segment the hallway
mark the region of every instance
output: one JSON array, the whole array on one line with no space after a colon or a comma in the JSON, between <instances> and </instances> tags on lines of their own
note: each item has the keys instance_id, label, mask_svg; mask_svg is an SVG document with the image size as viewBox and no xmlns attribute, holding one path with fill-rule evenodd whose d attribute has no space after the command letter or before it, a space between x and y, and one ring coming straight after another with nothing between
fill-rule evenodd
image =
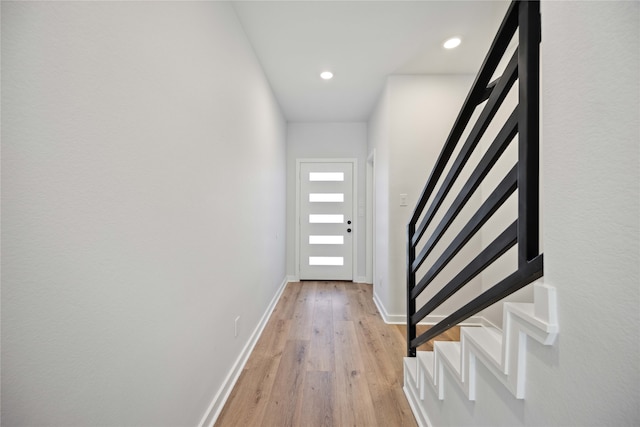
<instances>
[{"instance_id":1,"label":"hallway","mask_svg":"<svg viewBox=\"0 0 640 427\"><path fill-rule=\"evenodd\" d=\"M402 360L406 345L399 328L385 324L378 313L372 298L372 285L343 282L304 282L288 284L215 425L220 427L241 425L252 426L416 426L415 421L402 390Z\"/></svg>"}]
</instances>

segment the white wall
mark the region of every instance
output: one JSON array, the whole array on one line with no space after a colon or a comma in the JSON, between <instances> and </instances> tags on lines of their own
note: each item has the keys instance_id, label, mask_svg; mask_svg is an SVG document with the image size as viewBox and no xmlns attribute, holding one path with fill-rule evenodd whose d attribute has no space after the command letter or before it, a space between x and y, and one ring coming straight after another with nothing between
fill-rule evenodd
<instances>
[{"instance_id":1,"label":"white wall","mask_svg":"<svg viewBox=\"0 0 640 427\"><path fill-rule=\"evenodd\" d=\"M368 152L374 159L373 188L374 192L373 203L374 220L373 227L374 241L373 254L374 261L373 272L373 279L374 283L373 290L374 296L387 320L386 311L390 301L394 298L395 287L389 286L389 204L389 152L390 148L389 133L390 120L389 113L390 106L388 85L384 85L378 102L368 122Z\"/></svg>"},{"instance_id":2,"label":"white wall","mask_svg":"<svg viewBox=\"0 0 640 427\"><path fill-rule=\"evenodd\" d=\"M479 373L476 402L468 402L455 387L445 388L445 402L436 401L429 416L434 425L624 426L640 425L640 286L640 149L640 5L636 2L549 2L542 3L542 109L544 236L545 282L557 288L560 334L553 347L544 347L529 339L528 346L525 400L517 400L482 367Z\"/></svg>"},{"instance_id":3,"label":"white wall","mask_svg":"<svg viewBox=\"0 0 640 427\"><path fill-rule=\"evenodd\" d=\"M530 391L527 404L539 409L532 416L532 424L615 425L636 425L640 424L640 245L640 80L640 5L636 2L545 2L542 9L543 139L545 281L558 288L560 339L552 355L534 354L530 359L530 377L544 376L546 381Z\"/></svg>"},{"instance_id":4,"label":"white wall","mask_svg":"<svg viewBox=\"0 0 640 427\"><path fill-rule=\"evenodd\" d=\"M376 253L376 282L374 288L380 304L389 316L389 320L400 320L405 318L406 270L406 228L417 201L473 81L473 76L417 76L390 76L387 80L386 88L370 120L369 151L376 149L376 233L377 244ZM454 306L458 305L480 289L480 281L476 280L463 291L458 299L449 301L432 314L438 316L445 314ZM435 283L424 293L431 295L442 283ZM407 194L407 206L400 206L400 194ZM453 262L451 272L461 264Z\"/></svg>"},{"instance_id":5,"label":"white wall","mask_svg":"<svg viewBox=\"0 0 640 427\"><path fill-rule=\"evenodd\" d=\"M229 3L212 2L2 2L2 425L151 425L156 426L197 425L285 277L285 121ZM234 339L233 322L240 315L240 336Z\"/></svg>"},{"instance_id":6,"label":"white wall","mask_svg":"<svg viewBox=\"0 0 640 427\"><path fill-rule=\"evenodd\" d=\"M357 261L357 274L353 281L364 281L366 274L366 174L367 148L367 123L288 123L287 131L287 271L290 276L295 276L295 246L296 184L296 159L307 158L329 159L334 158L353 158L357 159L358 200L353 201L358 212L358 216L354 222L357 228Z\"/></svg>"}]
</instances>

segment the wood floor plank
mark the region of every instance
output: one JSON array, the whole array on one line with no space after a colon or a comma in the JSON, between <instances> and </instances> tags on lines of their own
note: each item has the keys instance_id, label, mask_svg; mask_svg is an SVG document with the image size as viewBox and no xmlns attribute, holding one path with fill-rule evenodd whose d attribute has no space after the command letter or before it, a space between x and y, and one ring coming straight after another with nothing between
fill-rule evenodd
<instances>
[{"instance_id":1,"label":"wood floor plank","mask_svg":"<svg viewBox=\"0 0 640 427\"><path fill-rule=\"evenodd\" d=\"M355 304L360 316L368 316L380 318L380 317L372 297L372 293L370 289L371 285L361 283L357 284L354 284Z\"/></svg>"},{"instance_id":2,"label":"wood floor plank","mask_svg":"<svg viewBox=\"0 0 640 427\"><path fill-rule=\"evenodd\" d=\"M292 282L287 284L272 314L271 318L288 319L292 319L296 308L296 304L299 294L302 289L302 284L299 282Z\"/></svg>"},{"instance_id":3,"label":"wood floor plank","mask_svg":"<svg viewBox=\"0 0 640 427\"><path fill-rule=\"evenodd\" d=\"M315 301L312 323L312 333L310 343L310 349L307 361L307 371L320 371L333 372L335 364L334 333L332 309L332 297L331 292L333 288L327 288L326 285L319 284L316 290Z\"/></svg>"},{"instance_id":4,"label":"wood floor plank","mask_svg":"<svg viewBox=\"0 0 640 427\"><path fill-rule=\"evenodd\" d=\"M333 409L335 403L333 398L334 378L333 372L319 371L306 373L303 393L299 416L295 424L299 426L328 427L337 426L334 419Z\"/></svg>"},{"instance_id":5,"label":"wood floor plank","mask_svg":"<svg viewBox=\"0 0 640 427\"><path fill-rule=\"evenodd\" d=\"M394 330L382 323L374 303L371 299L366 298L366 289L360 289L358 295L359 319L355 323L357 335L361 349L366 347L367 351L362 351L362 356L367 374L366 378L373 403L377 422L382 426L416 426L413 415L407 405L400 404L404 399L398 400L398 392L402 392L402 376L398 376L398 365L401 365L402 356L399 352L405 344L398 335L388 333ZM393 357L382 357L388 352L387 345L394 346L396 350L392 352ZM388 334L387 339L383 341L383 334Z\"/></svg>"},{"instance_id":6,"label":"wood floor plank","mask_svg":"<svg viewBox=\"0 0 640 427\"><path fill-rule=\"evenodd\" d=\"M388 325L381 322L374 322L373 324L374 334L376 334L384 349L384 355L391 363L395 372L395 376L401 384L404 373L403 359L406 355L406 341L404 337L397 328L393 327L396 325Z\"/></svg>"},{"instance_id":7,"label":"wood floor plank","mask_svg":"<svg viewBox=\"0 0 640 427\"><path fill-rule=\"evenodd\" d=\"M342 282L334 282L333 285L332 302L333 300L333 317L334 321L348 321L352 319L351 312L351 302L349 301L346 289L346 285ZM350 283L349 286L353 286Z\"/></svg>"},{"instance_id":8,"label":"wood floor plank","mask_svg":"<svg viewBox=\"0 0 640 427\"><path fill-rule=\"evenodd\" d=\"M358 320L355 326L358 340L361 348L367 348L368 350L362 352L362 358L365 364L365 369L371 373L372 381L387 385L393 385L398 383L403 378L398 378L391 359L386 357L379 357L386 352L383 343L378 335L374 324L366 319Z\"/></svg>"},{"instance_id":9,"label":"wood floor plank","mask_svg":"<svg viewBox=\"0 0 640 427\"><path fill-rule=\"evenodd\" d=\"M402 384L402 377L398 378L396 370L391 360L386 357L379 357L385 353L383 345L378 339L367 318L358 321L359 327L357 331L361 348L368 347L371 351L362 352L363 361L365 365L366 378L374 409L377 422L382 426L416 425L412 415L404 405L399 405L394 399L394 390L401 390Z\"/></svg>"},{"instance_id":10,"label":"wood floor plank","mask_svg":"<svg viewBox=\"0 0 640 427\"><path fill-rule=\"evenodd\" d=\"M272 359L276 357L280 357L286 342L289 338L289 331L292 320L287 320L274 318L269 321L265 327L260 338L256 344L251 356L245 365L245 369L254 369L257 365L261 366L264 359Z\"/></svg>"},{"instance_id":11,"label":"wood floor plank","mask_svg":"<svg viewBox=\"0 0 640 427\"><path fill-rule=\"evenodd\" d=\"M336 321L334 324L334 342L336 354L336 367L343 367L347 370L356 370L360 371L364 370L364 365L360 351L354 322L350 321Z\"/></svg>"},{"instance_id":12,"label":"wood floor plank","mask_svg":"<svg viewBox=\"0 0 640 427\"><path fill-rule=\"evenodd\" d=\"M288 340L285 345L268 402L265 410L264 417L261 424L265 426L279 426L288 427L296 426L295 420L299 413L300 409L302 392L304 384L306 359L309 345L309 341L297 340Z\"/></svg>"},{"instance_id":13,"label":"wood floor plank","mask_svg":"<svg viewBox=\"0 0 640 427\"><path fill-rule=\"evenodd\" d=\"M377 383L369 386L370 391L374 407L375 415L378 425L383 426L407 426L416 427L417 425L413 415L409 407L401 403L405 397L401 387L387 385L382 383Z\"/></svg>"},{"instance_id":14,"label":"wood floor plank","mask_svg":"<svg viewBox=\"0 0 640 427\"><path fill-rule=\"evenodd\" d=\"M341 403L335 407L335 418L339 426L369 426L373 427L378 425L375 416L375 410L368 386L364 365L361 356L354 325L352 321L338 321L334 323L336 356L335 379L335 399Z\"/></svg>"},{"instance_id":15,"label":"wood floor plank","mask_svg":"<svg viewBox=\"0 0 640 427\"><path fill-rule=\"evenodd\" d=\"M315 300L316 282L303 282L300 286L300 291L295 302L296 306L293 313L291 327L289 333L290 339L299 340L311 340L312 330L313 313L315 305Z\"/></svg>"}]
</instances>

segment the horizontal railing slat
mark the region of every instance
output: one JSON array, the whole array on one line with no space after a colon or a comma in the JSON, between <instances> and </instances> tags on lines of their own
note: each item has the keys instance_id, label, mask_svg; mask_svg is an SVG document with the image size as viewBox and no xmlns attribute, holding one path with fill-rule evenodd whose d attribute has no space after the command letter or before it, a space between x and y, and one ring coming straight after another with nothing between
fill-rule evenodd
<instances>
[{"instance_id":1,"label":"horizontal railing slat","mask_svg":"<svg viewBox=\"0 0 640 427\"><path fill-rule=\"evenodd\" d=\"M517 188L517 166L514 166L465 226L416 286L411 292L412 298L416 298L446 266L453 258L487 221L504 203Z\"/></svg>"},{"instance_id":2,"label":"horizontal railing slat","mask_svg":"<svg viewBox=\"0 0 640 427\"><path fill-rule=\"evenodd\" d=\"M420 321L481 272L509 249L514 246L517 240L517 221L515 221L506 229L486 248L477 256L464 268L446 285L418 311L411 318L411 323L416 324Z\"/></svg>"},{"instance_id":3,"label":"horizontal railing slat","mask_svg":"<svg viewBox=\"0 0 640 427\"><path fill-rule=\"evenodd\" d=\"M416 244L422 236L450 190L454 182L471 155L511 88L517 79L518 63L518 54L516 49L502 77L493 91L489 99L452 166L420 224L412 240L412 244Z\"/></svg>"},{"instance_id":4,"label":"horizontal railing slat","mask_svg":"<svg viewBox=\"0 0 640 427\"><path fill-rule=\"evenodd\" d=\"M515 136L517 132L518 118L518 111L517 107L512 113L509 118L496 137L489 148L472 173L445 215L427 241L411 266L411 272L416 272L423 262L440 240L451 224L473 194Z\"/></svg>"},{"instance_id":5,"label":"horizontal railing slat","mask_svg":"<svg viewBox=\"0 0 640 427\"><path fill-rule=\"evenodd\" d=\"M541 277L543 273L543 254L540 254L532 260L528 262L526 266L513 273L441 321L419 336L412 340L410 345L413 349L434 338L454 326L464 321L496 303L518 290Z\"/></svg>"}]
</instances>

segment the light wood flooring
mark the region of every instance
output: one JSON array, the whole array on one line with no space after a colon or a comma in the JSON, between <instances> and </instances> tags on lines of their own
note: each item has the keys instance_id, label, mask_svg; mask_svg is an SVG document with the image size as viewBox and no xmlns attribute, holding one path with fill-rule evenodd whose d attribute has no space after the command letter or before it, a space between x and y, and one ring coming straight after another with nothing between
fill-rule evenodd
<instances>
[{"instance_id":1,"label":"light wood flooring","mask_svg":"<svg viewBox=\"0 0 640 427\"><path fill-rule=\"evenodd\" d=\"M419 351L433 351L433 341L460 341L460 326L456 326L452 328L433 339L428 341L416 348ZM419 336L430 328L430 326L422 325L416 325L416 336ZM402 335L404 339L404 343L406 343L406 325L393 325L398 329Z\"/></svg>"},{"instance_id":2,"label":"light wood flooring","mask_svg":"<svg viewBox=\"0 0 640 427\"><path fill-rule=\"evenodd\" d=\"M406 351L406 343L403 326L385 324L378 313L372 298L371 285L342 282L304 282L288 284L239 378L216 423L216 427L233 426L334 426L338 427L355 426L417 426L402 390L403 372L402 359ZM455 338L455 334L444 339Z\"/></svg>"}]
</instances>

